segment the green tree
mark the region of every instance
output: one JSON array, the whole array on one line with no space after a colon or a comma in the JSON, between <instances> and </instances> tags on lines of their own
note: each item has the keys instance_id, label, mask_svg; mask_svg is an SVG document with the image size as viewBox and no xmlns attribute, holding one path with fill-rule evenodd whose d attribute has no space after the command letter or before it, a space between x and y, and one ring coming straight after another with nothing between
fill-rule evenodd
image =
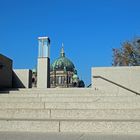
<instances>
[{"instance_id":1,"label":"green tree","mask_svg":"<svg viewBox=\"0 0 140 140\"><path fill-rule=\"evenodd\" d=\"M124 42L121 46L121 48L114 48L113 51L113 61L112 65L115 66L139 66L140 64L140 39L135 39L131 42L127 42L129 41Z\"/></svg>"}]
</instances>

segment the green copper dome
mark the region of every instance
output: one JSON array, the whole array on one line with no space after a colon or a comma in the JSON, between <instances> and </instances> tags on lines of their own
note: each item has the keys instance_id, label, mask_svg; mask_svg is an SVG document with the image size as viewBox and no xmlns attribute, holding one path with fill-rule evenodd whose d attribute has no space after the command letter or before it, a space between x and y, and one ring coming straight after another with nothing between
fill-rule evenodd
<instances>
[{"instance_id":1,"label":"green copper dome","mask_svg":"<svg viewBox=\"0 0 140 140\"><path fill-rule=\"evenodd\" d=\"M64 50L63 47L62 47L60 55L60 57L54 61L51 65L51 71L55 71L53 70L58 71L56 70L60 71L58 70L62 71L60 70L65 71L72 71L72 73L75 69L74 64L66 57L65 56Z\"/></svg>"}]
</instances>

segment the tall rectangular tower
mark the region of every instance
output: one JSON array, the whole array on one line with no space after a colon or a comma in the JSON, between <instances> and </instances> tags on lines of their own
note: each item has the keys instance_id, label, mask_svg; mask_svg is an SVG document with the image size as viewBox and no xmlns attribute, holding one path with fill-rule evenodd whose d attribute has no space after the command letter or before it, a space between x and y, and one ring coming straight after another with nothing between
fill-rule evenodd
<instances>
[{"instance_id":1,"label":"tall rectangular tower","mask_svg":"<svg viewBox=\"0 0 140 140\"><path fill-rule=\"evenodd\" d=\"M50 55L49 57L50 53L50 39L47 37L40 37L38 38L39 46L38 60L37 69L37 88L50 88Z\"/></svg>"}]
</instances>

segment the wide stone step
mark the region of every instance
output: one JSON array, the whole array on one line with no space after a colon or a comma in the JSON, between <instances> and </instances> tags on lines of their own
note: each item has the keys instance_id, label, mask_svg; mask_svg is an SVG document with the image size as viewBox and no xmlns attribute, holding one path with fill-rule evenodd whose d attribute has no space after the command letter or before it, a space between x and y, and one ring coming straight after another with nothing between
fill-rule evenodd
<instances>
[{"instance_id":1,"label":"wide stone step","mask_svg":"<svg viewBox=\"0 0 140 140\"><path fill-rule=\"evenodd\" d=\"M139 95L133 94L131 94L127 95L129 94L122 95L124 94L120 95L116 94L102 93L98 92L88 93L84 92L86 93L78 93L72 94L68 93L70 94L60 93L62 94L58 93L40 93L42 94L38 93L40 94L37 93L39 97L44 97L48 96L46 97L51 96L56 96L61 97L61 96L66 97L70 97L73 96L71 97L80 96L92 96L103 97L107 96L114 97L123 97L121 96L125 97L123 96L127 97L125 96L134 97L140 97ZM32 94L34 93L30 93L28 94Z\"/></svg>"},{"instance_id":2,"label":"wide stone step","mask_svg":"<svg viewBox=\"0 0 140 140\"><path fill-rule=\"evenodd\" d=\"M54 103L59 102L97 102L95 103L100 102L115 102L113 103L120 102L140 102L140 96L124 96L120 97L120 96L115 97L109 96L100 96L102 97L94 96L81 96L83 95L79 96L55 96L57 95L53 96L52 94L52 96L36 97L32 97L28 96L30 97L16 96L0 96L0 102L56 102Z\"/></svg>"},{"instance_id":3,"label":"wide stone step","mask_svg":"<svg viewBox=\"0 0 140 140\"><path fill-rule=\"evenodd\" d=\"M80 120L67 120L69 121L63 120L56 120L52 121L48 120L41 121L37 120L18 120L14 119L16 120L0 120L0 131L4 131L13 132L13 131L20 132L85 132L99 133L108 134L140 134L140 121L118 121L96 121L88 120L90 121Z\"/></svg>"},{"instance_id":4,"label":"wide stone step","mask_svg":"<svg viewBox=\"0 0 140 140\"><path fill-rule=\"evenodd\" d=\"M81 96L77 97L79 96L73 97L60 97L54 96L56 97L42 97L41 100L43 102L56 102L54 103L61 102L70 102L68 103L73 102L97 102L95 103L100 102L100 103L103 102L114 102L112 103L116 102L114 103L119 102L140 102L140 97L135 97L135 96L133 97L129 96L131 97L125 96L120 97L104 96L100 97L94 96Z\"/></svg>"},{"instance_id":5,"label":"wide stone step","mask_svg":"<svg viewBox=\"0 0 140 140\"><path fill-rule=\"evenodd\" d=\"M114 103L112 102L108 103L110 102L97 103L99 102L95 103L88 103L84 102L84 103L79 102L75 103L74 102L72 103L51 103L43 102L45 103L41 102L40 103L38 102L33 102L35 103L31 102L32 103L28 102L0 102L0 109L140 109L140 102L128 103L130 102L124 102L124 103L122 102L118 103L120 102Z\"/></svg>"},{"instance_id":6,"label":"wide stone step","mask_svg":"<svg viewBox=\"0 0 140 140\"><path fill-rule=\"evenodd\" d=\"M59 132L59 121L49 121L51 120L46 121L32 120L18 120L14 119L16 120L0 120L0 131L15 132Z\"/></svg>"},{"instance_id":7,"label":"wide stone step","mask_svg":"<svg viewBox=\"0 0 140 140\"><path fill-rule=\"evenodd\" d=\"M79 93L79 95L84 94L92 94L100 96L136 96L135 94L130 92L131 93L129 93L124 90L125 91L121 90L121 92L112 90L113 91L107 92L106 92L102 90L96 90L92 88L56 88L44 89L40 89L34 88L32 89L20 89L16 90L2 91L4 92L0 91L0 93L1 93L5 92L3 93L17 94L15 93L20 94L63 94L67 95L65 94L73 95L71 94L75 95L74 94L78 95ZM34 95L30 95L28 96L33 96L34 98Z\"/></svg>"},{"instance_id":8,"label":"wide stone step","mask_svg":"<svg viewBox=\"0 0 140 140\"><path fill-rule=\"evenodd\" d=\"M0 98L5 97L77 97L82 96L80 97L85 96L90 97L95 96L95 97L99 95L95 94L93 94L85 93L87 94L83 93L85 94L81 93L80 95L80 93L76 94L67 94L61 93L63 94L51 93L17 93L3 94L1 92L0 97Z\"/></svg>"},{"instance_id":9,"label":"wide stone step","mask_svg":"<svg viewBox=\"0 0 140 140\"><path fill-rule=\"evenodd\" d=\"M62 94L64 93L65 94L69 94L84 93L96 93L97 92L98 94L99 91L95 91L97 90L86 88L88 89L84 88L51 88L49 89L26 89L12 90L6 92L9 93L41 93L39 94L46 93L53 93L51 94L55 93Z\"/></svg>"},{"instance_id":10,"label":"wide stone step","mask_svg":"<svg viewBox=\"0 0 140 140\"><path fill-rule=\"evenodd\" d=\"M71 96L69 95L76 96L84 95L91 96L91 95L98 96L116 96L114 97L119 96L138 96L138 95L131 93L133 94L122 94L124 93L120 94L114 93L111 94L107 92L105 93L97 92L87 93L89 92L85 92L81 93L83 92L79 92L73 93L74 92L68 93L59 93L55 92L51 93L47 92L49 93L40 92L34 93L30 93L26 92L28 93L24 92L25 93L21 92L17 92L19 93L9 93L12 94L39 94L39 96L49 96L53 95L62 96L60 95L64 96L62 95L67 96ZM31 96L33 95L28 95Z\"/></svg>"},{"instance_id":11,"label":"wide stone step","mask_svg":"<svg viewBox=\"0 0 140 140\"><path fill-rule=\"evenodd\" d=\"M91 110L87 109L83 110L77 109L78 110L71 109L67 109L69 110L50 110L50 115L52 119L77 119L94 120L140 120L140 109L95 109Z\"/></svg>"},{"instance_id":12,"label":"wide stone step","mask_svg":"<svg viewBox=\"0 0 140 140\"><path fill-rule=\"evenodd\" d=\"M75 132L71 133L60 133L52 132L44 133L40 132L34 133L36 132L29 132L31 133L27 132L0 132L0 139L3 140L20 140L18 139L23 140L139 140L140 136L140 134L135 134L137 135L131 134L121 134L123 135L117 134L113 134L109 133L111 134L95 133L73 133Z\"/></svg>"},{"instance_id":13,"label":"wide stone step","mask_svg":"<svg viewBox=\"0 0 140 140\"><path fill-rule=\"evenodd\" d=\"M115 103L104 102L102 103L45 103L45 108L48 109L140 109L140 102L135 102L131 103L127 102L123 102L117 103L119 102Z\"/></svg>"},{"instance_id":14,"label":"wide stone step","mask_svg":"<svg viewBox=\"0 0 140 140\"><path fill-rule=\"evenodd\" d=\"M105 91L103 90L96 90L93 88L56 88L54 89L44 89L46 90L38 89L33 90L29 89L28 91L25 89L20 90L20 92L22 91L30 93L32 92L35 93L53 93L64 94L62 93L69 94L84 93L96 94L100 93L99 94L111 95L115 96L113 95L122 96L126 96L124 95L128 96L127 95L131 96L132 94L132 96L136 94L134 93L126 91L128 90L123 89L115 91L114 89L112 90Z\"/></svg>"},{"instance_id":15,"label":"wide stone step","mask_svg":"<svg viewBox=\"0 0 140 140\"><path fill-rule=\"evenodd\" d=\"M61 121L60 124L60 132L89 132L109 134L140 134L140 121Z\"/></svg>"},{"instance_id":16,"label":"wide stone step","mask_svg":"<svg viewBox=\"0 0 140 140\"><path fill-rule=\"evenodd\" d=\"M132 97L130 96L134 97L132 96L136 97L134 96L138 97L138 95L131 93L133 94L125 94L121 93L123 94L111 93L113 94L106 92L107 93L103 93L99 91L95 91L89 92L86 91L82 92L84 91L80 92L82 91L78 92L61 92L53 91L55 92L50 92L46 91L48 92L34 91L36 92L32 91L28 92L29 91L25 92L27 91L10 91L10 94L9 92L7 93L0 93L0 97L8 97L6 96L15 97L39 97L37 96L41 97L56 96L61 96L59 97L63 96L67 97L74 96L102 96L100 97L105 96L110 96L115 97L128 96Z\"/></svg>"},{"instance_id":17,"label":"wide stone step","mask_svg":"<svg viewBox=\"0 0 140 140\"><path fill-rule=\"evenodd\" d=\"M2 92L1 90L0 94L73 94L71 95L76 94L94 94L92 93L97 94L97 93L104 94L102 92L96 91L89 91L91 92L85 91L73 91L75 92L71 91L67 92L69 91L62 91L64 92L58 91L41 91L37 90L39 91L14 91Z\"/></svg>"},{"instance_id":18,"label":"wide stone step","mask_svg":"<svg viewBox=\"0 0 140 140\"><path fill-rule=\"evenodd\" d=\"M100 96L104 95L109 96L125 96L130 95L128 96L133 96L136 94L129 92L131 93L124 92L126 91L119 93L121 92L116 91L118 92L111 91L113 92L105 92L101 90L95 90L91 88L81 88L83 89L79 88L63 88L65 89L61 88L57 88L53 89L22 89L10 91L7 91L7 93L21 93L25 94L23 93L31 94L29 93L37 94L35 93L40 94L99 94Z\"/></svg>"},{"instance_id":19,"label":"wide stone step","mask_svg":"<svg viewBox=\"0 0 140 140\"><path fill-rule=\"evenodd\" d=\"M65 93L61 94L53 93L54 94L50 93L44 93L40 94L36 93L12 93L8 94L0 94L0 98L7 97L22 97L20 98L27 97L44 97L42 98L49 97L63 97L61 98L66 97L97 97L106 98L104 97L108 98L109 97L116 98L118 97L123 98L123 97L127 98L131 97L129 98L133 98L137 97L135 98L140 98L140 96L136 95L130 96L126 95L126 96L109 95L101 94L91 94L87 93L85 94L81 93L80 95L80 93L74 94L63 94Z\"/></svg>"},{"instance_id":20,"label":"wide stone step","mask_svg":"<svg viewBox=\"0 0 140 140\"><path fill-rule=\"evenodd\" d=\"M0 119L34 119L43 120L47 119L54 120L60 119L67 120L77 120L81 119L88 120L140 120L140 109L103 109L98 110L96 109L91 110L87 109L86 110L78 109L77 110L71 109L67 110L61 109L62 110L46 109L0 109Z\"/></svg>"},{"instance_id":21,"label":"wide stone step","mask_svg":"<svg viewBox=\"0 0 140 140\"><path fill-rule=\"evenodd\" d=\"M45 109L0 109L0 119L48 119L52 118L49 116L51 116L50 112L52 111Z\"/></svg>"},{"instance_id":22,"label":"wide stone step","mask_svg":"<svg viewBox=\"0 0 140 140\"><path fill-rule=\"evenodd\" d=\"M45 107L45 103L41 103L37 102L36 103L30 102L7 102L9 103L5 102L0 102L0 109L44 109Z\"/></svg>"},{"instance_id":23,"label":"wide stone step","mask_svg":"<svg viewBox=\"0 0 140 140\"><path fill-rule=\"evenodd\" d=\"M20 98L27 97L39 97L39 94L35 94L31 93L28 94L24 93L11 93L7 94L1 93L0 96L0 98L5 97L22 97Z\"/></svg>"},{"instance_id":24,"label":"wide stone step","mask_svg":"<svg viewBox=\"0 0 140 140\"><path fill-rule=\"evenodd\" d=\"M41 102L41 98L33 97L0 97L0 102Z\"/></svg>"}]
</instances>

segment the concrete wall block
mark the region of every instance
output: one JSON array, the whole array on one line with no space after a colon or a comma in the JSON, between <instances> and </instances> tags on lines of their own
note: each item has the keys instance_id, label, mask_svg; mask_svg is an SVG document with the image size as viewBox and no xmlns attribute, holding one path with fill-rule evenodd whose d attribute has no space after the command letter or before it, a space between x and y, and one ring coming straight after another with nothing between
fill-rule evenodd
<instances>
[{"instance_id":1,"label":"concrete wall block","mask_svg":"<svg viewBox=\"0 0 140 140\"><path fill-rule=\"evenodd\" d=\"M11 88L12 86L12 62L13 64L12 60L5 56L1 54L0 55L0 88Z\"/></svg>"},{"instance_id":2,"label":"concrete wall block","mask_svg":"<svg viewBox=\"0 0 140 140\"><path fill-rule=\"evenodd\" d=\"M32 86L32 74L31 70L27 69L14 69L13 72L13 88L31 88Z\"/></svg>"},{"instance_id":3,"label":"concrete wall block","mask_svg":"<svg viewBox=\"0 0 140 140\"><path fill-rule=\"evenodd\" d=\"M140 72L140 66L135 66L131 67L106 67L92 68L92 85L93 89L95 87L99 88L103 87L103 90L107 91L118 92L119 94L123 92L130 94L128 93L133 93L116 85L106 81L106 80L99 78L93 78L93 76L100 76L109 80L113 82L123 86L127 88L135 91L140 93L140 85L139 87L140 79L140 75L139 70ZM111 87L109 88L104 88L106 87Z\"/></svg>"}]
</instances>

